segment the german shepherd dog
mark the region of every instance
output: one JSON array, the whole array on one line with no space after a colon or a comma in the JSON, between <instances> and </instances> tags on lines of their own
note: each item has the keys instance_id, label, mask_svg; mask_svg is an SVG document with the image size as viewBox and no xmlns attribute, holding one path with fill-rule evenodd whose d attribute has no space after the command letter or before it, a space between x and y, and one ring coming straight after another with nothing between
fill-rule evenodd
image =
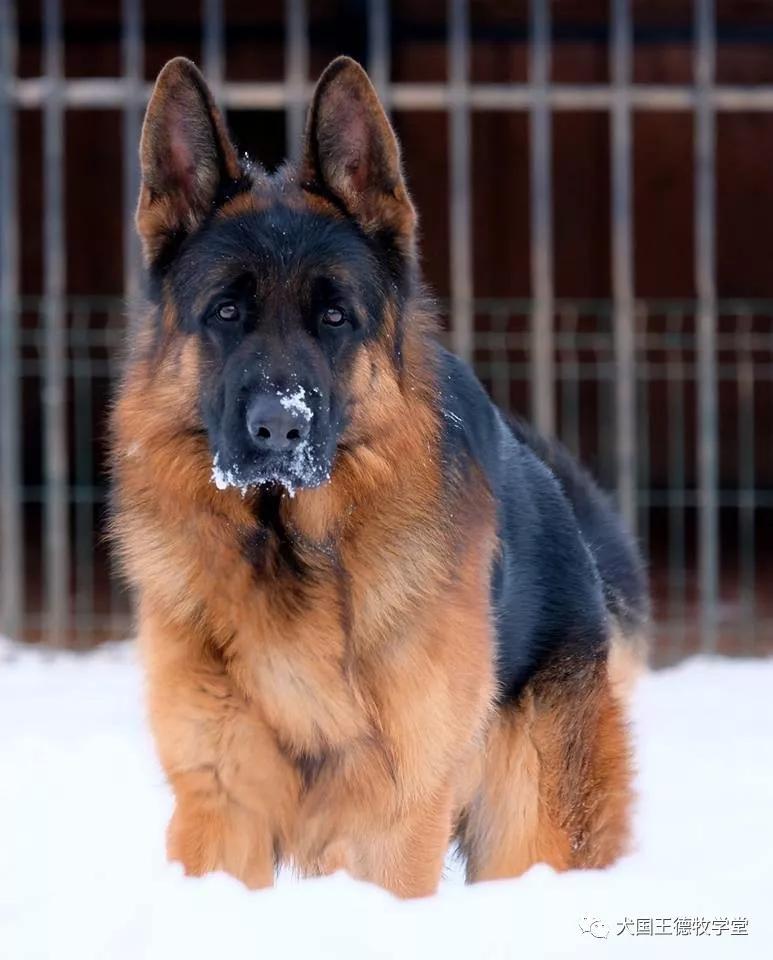
<instances>
[{"instance_id":1,"label":"german shepherd dog","mask_svg":"<svg viewBox=\"0 0 773 960\"><path fill-rule=\"evenodd\" d=\"M641 560L604 497L565 451L499 412L467 365L441 348L419 274L415 212L405 185L396 137L364 70L349 58L338 58L323 73L313 97L300 160L270 174L239 156L202 76L190 61L173 59L159 75L144 121L137 224L149 273L147 303L133 320L126 368L112 413L113 539L136 598L152 730L176 803L168 831L168 855L193 876L224 869L252 888L270 885L280 863L312 876L341 869L407 897L435 892L449 844L457 843L470 881L517 876L539 860L559 869L607 866L627 848L631 799L631 764L625 690L648 615Z\"/></svg>"}]
</instances>

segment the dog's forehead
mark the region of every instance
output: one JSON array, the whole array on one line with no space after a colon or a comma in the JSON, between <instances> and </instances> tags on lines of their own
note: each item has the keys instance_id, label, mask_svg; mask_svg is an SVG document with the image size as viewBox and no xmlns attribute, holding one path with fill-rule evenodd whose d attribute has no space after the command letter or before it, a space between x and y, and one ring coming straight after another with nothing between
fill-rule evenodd
<instances>
[{"instance_id":1,"label":"dog's forehead","mask_svg":"<svg viewBox=\"0 0 773 960\"><path fill-rule=\"evenodd\" d=\"M174 269L173 288L179 303L199 311L214 294L226 289L230 283L246 275L255 279L258 295L281 291L290 298L309 288L309 281L322 276L333 281L340 289L349 291L356 300L375 308L374 298L379 299L385 284L384 272L371 244L355 223L337 211L329 213L330 205L304 201L301 189L269 190L259 186L236 197L223 206L191 240Z\"/></svg>"},{"instance_id":2,"label":"dog's forehead","mask_svg":"<svg viewBox=\"0 0 773 960\"><path fill-rule=\"evenodd\" d=\"M296 212L313 214L339 221L349 219L343 209L329 198L326 194L314 191L292 163L285 163L273 172L268 172L257 165L250 167L246 180L250 183L250 188L238 194L222 206L218 216L227 217L238 211L247 212L258 212L272 207L283 206Z\"/></svg>"},{"instance_id":3,"label":"dog's forehead","mask_svg":"<svg viewBox=\"0 0 773 960\"><path fill-rule=\"evenodd\" d=\"M252 191L231 201L216 214L190 247L191 260L205 261L209 267L255 269L259 271L283 272L306 267L318 267L323 270L347 265L351 271L371 272L375 266L373 252L370 245L355 223L337 214L331 215L325 209L299 201L295 192L289 197Z\"/></svg>"}]
</instances>

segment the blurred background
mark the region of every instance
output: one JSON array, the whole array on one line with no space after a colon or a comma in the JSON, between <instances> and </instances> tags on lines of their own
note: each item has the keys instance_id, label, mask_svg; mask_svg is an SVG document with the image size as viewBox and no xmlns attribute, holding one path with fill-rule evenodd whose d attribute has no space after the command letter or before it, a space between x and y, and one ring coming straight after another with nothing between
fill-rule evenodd
<instances>
[{"instance_id":1,"label":"blurred background","mask_svg":"<svg viewBox=\"0 0 773 960\"><path fill-rule=\"evenodd\" d=\"M410 188L420 211L425 272L439 299L449 345L471 360L496 401L559 435L615 497L649 558L656 616L654 662L666 665L698 650L751 656L773 653L773 274L769 236L773 213L773 0L285 0L25 0L0 0L0 635L84 649L131 633L128 600L111 568L103 533L107 504L105 419L125 331L126 302L141 290L142 275L133 228L139 131L152 80L167 58L182 54L199 62L223 107L239 147L271 169L297 151L312 82L331 58L345 52L368 66L401 138Z\"/></svg>"}]
</instances>

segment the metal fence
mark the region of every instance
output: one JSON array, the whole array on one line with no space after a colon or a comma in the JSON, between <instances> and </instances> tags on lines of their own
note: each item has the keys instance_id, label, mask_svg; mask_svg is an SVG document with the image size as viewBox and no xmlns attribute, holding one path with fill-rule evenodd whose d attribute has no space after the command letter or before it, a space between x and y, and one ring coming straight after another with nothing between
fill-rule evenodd
<instances>
[{"instance_id":1,"label":"metal fence","mask_svg":"<svg viewBox=\"0 0 773 960\"><path fill-rule=\"evenodd\" d=\"M761 414L760 385L773 380L773 302L718 302L715 286L715 118L718 111L773 111L773 86L740 87L715 84L715 17L712 0L694 0L693 83L688 85L633 84L631 0L610 0L610 82L602 84L559 84L551 81L551 3L530 2L528 83L503 84L470 83L470 9L466 0L448 0L446 83L390 83L390 12L387 0L368 0L368 66L386 106L393 111L446 111L449 128L449 338L454 350L472 361L498 402L529 412L542 430L558 432L616 494L622 511L651 552L662 660L695 649L769 650L773 633L773 606L763 586L772 547L760 547L760 515L773 508L773 490L761 489L754 455ZM61 0L43 0L42 76L18 77L16 10L12 0L0 0L0 630L8 635L82 644L128 632L127 604L110 573L100 535L105 489L98 438L121 331L124 300L66 297L63 128L65 111L84 109L121 111L123 145L124 293L130 298L140 290L141 273L132 220L139 182L136 156L142 113L151 88L143 76L143 14L141 0L121 0L122 77L98 79L64 77ZM632 113L652 110L692 112L694 125L694 264L697 298L689 302L643 302L635 294L632 210ZM553 280L551 122L553 111L607 111L610 124L612 300L595 304L558 300ZM527 112L530 120L532 299L526 302L476 300L473 281L471 114L490 110ZM223 0L202 0L201 63L216 96L228 110L285 110L288 154L297 150L310 91L308 13L304 0L285 2L285 74L283 82L226 81ZM20 297L17 120L22 109L43 111L43 296L35 299ZM20 437L41 430L43 483L32 485L24 475ZM726 437L720 430L718 406L723 389L735 392L738 423ZM720 484L720 443L732 448L738 479L731 488ZM665 445L666 481L651 482L652 444ZM583 436L586 409L593 409L597 430ZM696 484L686 466L694 455ZM655 388L666 403L652 406Z\"/></svg>"}]
</instances>

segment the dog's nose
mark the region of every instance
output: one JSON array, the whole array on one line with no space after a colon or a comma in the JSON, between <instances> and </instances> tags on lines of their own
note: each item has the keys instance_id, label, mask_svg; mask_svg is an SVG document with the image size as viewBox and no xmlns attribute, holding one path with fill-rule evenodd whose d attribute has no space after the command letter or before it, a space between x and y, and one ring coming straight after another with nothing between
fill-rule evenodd
<instances>
[{"instance_id":1,"label":"dog's nose","mask_svg":"<svg viewBox=\"0 0 773 960\"><path fill-rule=\"evenodd\" d=\"M247 429L256 447L260 450L275 453L291 451L308 437L310 430L309 418L304 415L305 411L290 404L282 404L282 398L271 394L257 396L248 406L246 418Z\"/></svg>"}]
</instances>

